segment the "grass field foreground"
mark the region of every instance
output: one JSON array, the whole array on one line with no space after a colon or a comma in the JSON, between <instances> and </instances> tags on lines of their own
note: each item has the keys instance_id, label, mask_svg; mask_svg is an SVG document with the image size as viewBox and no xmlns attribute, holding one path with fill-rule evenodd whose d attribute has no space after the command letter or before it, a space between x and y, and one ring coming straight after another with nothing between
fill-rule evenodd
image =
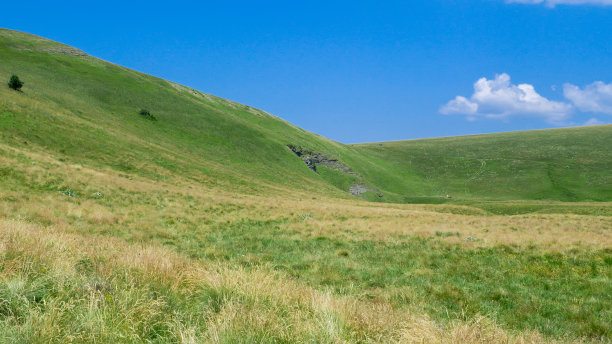
<instances>
[{"instance_id":1,"label":"grass field foreground","mask_svg":"<svg viewBox=\"0 0 612 344\"><path fill-rule=\"evenodd\" d=\"M83 342L268 343L588 343L609 342L612 337L612 221L611 158L605 144L612 141L612 125L604 126L346 146L307 132L266 113L93 58L70 47L22 33L0 29L0 78L15 72L25 83L21 93L0 86L0 341L15 343ZM321 165L315 174L286 145L297 144L347 164L350 174ZM369 190L358 198L346 192L356 182ZM152 121L138 114L145 108L158 120Z\"/></svg>"}]
</instances>

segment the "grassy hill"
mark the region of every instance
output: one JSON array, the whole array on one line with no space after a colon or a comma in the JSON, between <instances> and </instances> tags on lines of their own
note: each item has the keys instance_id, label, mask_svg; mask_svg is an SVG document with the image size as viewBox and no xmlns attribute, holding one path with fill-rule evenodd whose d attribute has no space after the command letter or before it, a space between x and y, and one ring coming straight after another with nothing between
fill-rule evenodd
<instances>
[{"instance_id":1,"label":"grassy hill","mask_svg":"<svg viewBox=\"0 0 612 344\"><path fill-rule=\"evenodd\" d=\"M0 36L0 73L4 75L17 74L26 82L22 92L18 93L2 88L0 125L3 140L14 145L30 144L48 150L50 154L59 154L74 161L85 162L163 180L164 173L177 171L205 183L221 183L229 187L256 189L268 183L310 189L327 187L321 178L307 169L286 146L289 142L305 142L315 148L330 150L339 145L299 129L266 113L96 59L63 45L13 31L3 30ZM158 121L147 121L138 114L141 109L148 109Z\"/></svg>"},{"instance_id":2,"label":"grassy hill","mask_svg":"<svg viewBox=\"0 0 612 344\"><path fill-rule=\"evenodd\" d=\"M6 142L22 145L26 142L77 161L91 163L154 178L163 178L164 173L178 171L199 181L253 190L274 186L338 195L346 194L353 185L363 185L365 199L392 202L440 202L441 196L450 195L456 200L518 200L609 201L612 197L612 190L609 171L612 167L608 152L602 148L612 141L612 126L604 126L359 145L343 145L305 131L267 113L96 59L68 46L19 32L2 30L0 36L0 74L7 79L14 72L26 82L21 94L5 88L1 90L0 134ZM314 174L286 145L295 145L340 161L351 169L351 173L322 165ZM137 114L142 108L150 111L158 121L149 121Z\"/></svg>"},{"instance_id":3,"label":"grassy hill","mask_svg":"<svg viewBox=\"0 0 612 344\"><path fill-rule=\"evenodd\" d=\"M408 202L411 198L411 191L414 196L451 195L456 198L501 200L514 199L528 200L595 201L609 201L612 194L612 162L610 153L606 148L612 141L612 125L533 131L420 140L354 145L362 154L375 157L386 162L386 167L396 179L371 178L384 189L404 196Z\"/></svg>"},{"instance_id":4,"label":"grassy hill","mask_svg":"<svg viewBox=\"0 0 612 344\"><path fill-rule=\"evenodd\" d=\"M409 141L345 145L305 131L267 113L91 57L77 49L25 33L0 29L0 81L16 73L25 83L21 93L0 85L0 342L30 342L323 343L483 343L607 342L612 338L612 251L611 158L612 125ZM146 108L156 120L138 114Z\"/></svg>"}]
</instances>

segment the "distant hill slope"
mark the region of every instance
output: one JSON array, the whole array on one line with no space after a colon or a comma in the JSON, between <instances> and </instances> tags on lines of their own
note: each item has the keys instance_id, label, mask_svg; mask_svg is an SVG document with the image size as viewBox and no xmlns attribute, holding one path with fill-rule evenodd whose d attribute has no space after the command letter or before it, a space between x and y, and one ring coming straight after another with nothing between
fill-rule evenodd
<instances>
[{"instance_id":1,"label":"distant hill slope","mask_svg":"<svg viewBox=\"0 0 612 344\"><path fill-rule=\"evenodd\" d=\"M612 201L612 125L595 126L505 133L420 140L391 142L379 144L361 144L353 146L359 153L385 161L383 168L392 178L387 179L374 175L368 177L382 189L405 196L408 202L412 196L450 195L457 198L504 199L582 201L588 200L601 201Z\"/></svg>"},{"instance_id":2,"label":"distant hill slope","mask_svg":"<svg viewBox=\"0 0 612 344\"><path fill-rule=\"evenodd\" d=\"M612 159L609 147L612 143L612 125L602 126L372 144L344 145L303 130L265 112L94 58L77 49L25 33L0 28L0 80L8 80L11 74L17 74L25 83L22 93L0 86L0 143L43 152L71 162L109 168L160 180L179 176L208 185L246 193L299 191L351 198L349 192L369 200L396 202L433 202L471 200L517 200L612 201ZM141 109L147 109L157 120L153 121L138 114Z\"/></svg>"}]
</instances>

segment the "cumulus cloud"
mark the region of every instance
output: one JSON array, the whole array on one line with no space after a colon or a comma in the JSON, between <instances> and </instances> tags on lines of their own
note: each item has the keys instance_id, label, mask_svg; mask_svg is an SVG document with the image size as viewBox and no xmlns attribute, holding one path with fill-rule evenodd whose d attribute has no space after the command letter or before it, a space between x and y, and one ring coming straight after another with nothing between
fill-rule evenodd
<instances>
[{"instance_id":1,"label":"cumulus cloud","mask_svg":"<svg viewBox=\"0 0 612 344\"><path fill-rule=\"evenodd\" d=\"M544 4L550 7L554 7L557 5L591 5L608 6L612 6L612 0L506 0L507 3L535 4Z\"/></svg>"},{"instance_id":2,"label":"cumulus cloud","mask_svg":"<svg viewBox=\"0 0 612 344\"><path fill-rule=\"evenodd\" d=\"M509 74L504 73L495 76L492 80L481 78L474 85L474 92L470 98L458 96L440 108L440 113L448 115L453 114L460 114L467 115L470 120L480 116L503 119L516 115L540 117L553 124L560 124L566 122L574 108L568 103L552 101L537 93L532 85L528 84L515 85L511 83Z\"/></svg>"},{"instance_id":3,"label":"cumulus cloud","mask_svg":"<svg viewBox=\"0 0 612 344\"><path fill-rule=\"evenodd\" d=\"M612 83L606 84L600 81L597 81L582 88L568 83L564 85L564 96L568 99L581 111L586 112L603 113L612 115Z\"/></svg>"},{"instance_id":4,"label":"cumulus cloud","mask_svg":"<svg viewBox=\"0 0 612 344\"><path fill-rule=\"evenodd\" d=\"M478 104L473 102L462 96L456 96L454 100L449 101L446 105L441 108L440 111L443 114L453 114L457 113L462 114L475 114L478 110Z\"/></svg>"}]
</instances>

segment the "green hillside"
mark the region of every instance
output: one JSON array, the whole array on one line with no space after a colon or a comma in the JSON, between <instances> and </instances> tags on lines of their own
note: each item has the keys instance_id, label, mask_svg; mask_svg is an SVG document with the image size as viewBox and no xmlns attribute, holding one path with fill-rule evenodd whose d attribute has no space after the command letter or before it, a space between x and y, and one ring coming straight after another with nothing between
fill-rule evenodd
<instances>
[{"instance_id":1,"label":"green hillside","mask_svg":"<svg viewBox=\"0 0 612 344\"><path fill-rule=\"evenodd\" d=\"M69 159L162 179L166 171L178 172L202 182L251 189L270 183L310 189L327 187L321 178L309 171L285 146L291 142L305 142L319 149L332 150L339 145L299 129L277 118L255 109L201 93L197 91L87 56L72 48L26 34L2 29L0 33L0 74L6 77L16 73L25 83L21 93L3 87L0 94L0 132L3 141L16 145L28 144L43 147L51 154L60 154ZM151 121L139 116L140 109L147 109L158 121Z\"/></svg>"},{"instance_id":2,"label":"green hillside","mask_svg":"<svg viewBox=\"0 0 612 344\"><path fill-rule=\"evenodd\" d=\"M391 178L372 174L371 180L383 189L404 196L405 201L418 200L418 196L450 195L452 198L502 200L514 199L529 200L593 201L608 201L612 199L612 155L608 148L612 142L612 125L469 136L355 145L356 150L366 156L371 156L385 161L384 169Z\"/></svg>"},{"instance_id":3,"label":"green hillside","mask_svg":"<svg viewBox=\"0 0 612 344\"><path fill-rule=\"evenodd\" d=\"M99 60L71 47L20 32L0 30L0 77L6 80L15 73L26 83L21 93L0 87L0 139L14 145L33 145L76 162L85 162L162 180L165 174L177 172L200 182L248 191L279 187L349 197L348 191L353 189L363 198L376 201L418 203L463 202L471 200L522 200L607 201L612 199L610 175L612 160L605 147L612 141L612 126L603 126L372 144L344 145L307 132L264 112ZM288 145L299 146L306 150L340 162L346 169L322 162L314 173L289 149ZM138 115L141 109L149 110L157 120L151 121ZM449 194L453 199L441 198Z\"/></svg>"},{"instance_id":4,"label":"green hillside","mask_svg":"<svg viewBox=\"0 0 612 344\"><path fill-rule=\"evenodd\" d=\"M0 29L0 80L6 83L14 73L25 83L20 92L0 83L0 343L603 343L612 339L612 222L611 155L612 125L381 143L345 145L305 131L267 113L100 60L68 46L20 32Z\"/></svg>"}]
</instances>

